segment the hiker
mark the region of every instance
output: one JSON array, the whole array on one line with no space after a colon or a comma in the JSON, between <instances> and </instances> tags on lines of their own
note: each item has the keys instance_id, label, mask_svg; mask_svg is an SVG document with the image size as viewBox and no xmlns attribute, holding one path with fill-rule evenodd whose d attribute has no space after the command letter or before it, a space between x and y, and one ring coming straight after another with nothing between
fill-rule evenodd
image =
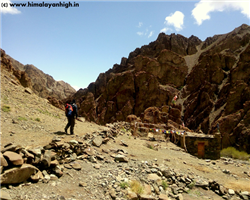
<instances>
[{"instance_id":1,"label":"hiker","mask_svg":"<svg viewBox=\"0 0 250 200\"><path fill-rule=\"evenodd\" d=\"M75 102L75 100L74 98L71 104L66 104L65 111L66 117L67 115L68 122L64 130L65 130L66 134L67 132L67 130L70 126L70 134L72 134L73 136L74 132L75 120L75 115L77 120L78 115L77 112L78 112L77 110L77 106Z\"/></svg>"},{"instance_id":2,"label":"hiker","mask_svg":"<svg viewBox=\"0 0 250 200\"><path fill-rule=\"evenodd\" d=\"M176 94L172 101L173 104L175 104L177 100L178 96Z\"/></svg>"}]
</instances>

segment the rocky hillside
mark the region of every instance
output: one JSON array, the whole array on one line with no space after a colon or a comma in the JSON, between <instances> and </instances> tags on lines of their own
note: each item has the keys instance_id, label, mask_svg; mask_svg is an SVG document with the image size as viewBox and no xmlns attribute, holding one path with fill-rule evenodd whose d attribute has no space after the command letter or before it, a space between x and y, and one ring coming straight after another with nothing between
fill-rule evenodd
<instances>
[{"instance_id":1,"label":"rocky hillside","mask_svg":"<svg viewBox=\"0 0 250 200\"><path fill-rule=\"evenodd\" d=\"M168 141L165 134L149 137L133 137L131 124L127 122L112 123L101 126L95 123L86 121L81 117L82 121L76 121L75 135L66 134L64 130L67 120L63 111L49 104L48 100L40 97L28 88L21 85L14 74L16 70L11 71L7 68L1 67L1 111L0 178L0 200L40 200L44 199L63 200L87 200L91 199L102 200L119 200L181 200L226 199L250 199L250 193L249 180L250 176L249 169L250 165L249 161L244 161L227 158L223 158L215 160L200 159L191 155L173 143ZM149 109L148 113L158 111ZM2 65L7 61L2 59ZM145 118L150 121L150 115Z\"/></svg>"},{"instance_id":2,"label":"rocky hillside","mask_svg":"<svg viewBox=\"0 0 250 200\"><path fill-rule=\"evenodd\" d=\"M156 107L161 116L165 116L163 121L160 116L158 121L175 123L176 127L183 123L191 130L200 130L207 134L214 134L219 129L222 134L223 147L234 146L246 151L250 152L250 83L249 78L250 72L249 61L250 47L249 43L250 37L250 27L244 24L227 34L217 35L210 37L203 41L194 36L187 38L180 35L170 34L172 35L159 34L157 40L149 44L136 49L130 53L128 58L122 58L121 63L114 65L112 69L100 74L96 81L90 84L87 89L77 91L71 98L75 98L80 108L80 114L88 120L101 124L109 122L120 121L126 120L127 116L132 114L143 119L143 114L146 109L150 107ZM173 104L173 98L176 94L178 97L177 102Z\"/></svg>"},{"instance_id":3,"label":"rocky hillside","mask_svg":"<svg viewBox=\"0 0 250 200\"><path fill-rule=\"evenodd\" d=\"M33 65L24 65L4 53L3 56L4 56L6 60L10 60L11 65L15 71L20 71L20 73L24 73L25 72L27 76L28 76L31 82L29 86L35 93L44 98L46 98L50 97L51 100L53 98L58 100L62 100L75 93L77 91L67 83L63 81L55 81L53 77L45 73L37 68Z\"/></svg>"}]
</instances>

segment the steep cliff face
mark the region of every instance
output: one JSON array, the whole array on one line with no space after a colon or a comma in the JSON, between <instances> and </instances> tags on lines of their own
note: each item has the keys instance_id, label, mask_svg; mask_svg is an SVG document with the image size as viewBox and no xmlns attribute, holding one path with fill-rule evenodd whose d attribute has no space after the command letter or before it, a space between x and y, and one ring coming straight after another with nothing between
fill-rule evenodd
<instances>
[{"instance_id":1,"label":"steep cliff face","mask_svg":"<svg viewBox=\"0 0 250 200\"><path fill-rule=\"evenodd\" d=\"M95 82L90 84L87 89L78 91L76 94L71 97L77 99L80 107L79 112L88 120L92 120L98 123L104 124L108 122L112 122L118 120L125 120L128 115L133 114L140 116L148 107L157 107L164 111L163 106L171 104L173 98L185 84L185 79L188 74L188 67L185 61L184 56L193 54L197 52L196 46L201 44L201 40L194 36L187 38L180 35L171 34L170 36L160 33L156 41L137 49L129 54L129 58L122 58L120 65L116 64L111 69L104 73L101 73ZM173 121L181 122L181 116L178 115L178 119L172 117ZM169 115L176 114L173 109Z\"/></svg>"},{"instance_id":2,"label":"steep cliff face","mask_svg":"<svg viewBox=\"0 0 250 200\"><path fill-rule=\"evenodd\" d=\"M213 134L218 131L218 125L223 138L223 147L233 145L245 150L250 150L250 109L250 62L250 47L249 43L250 37L250 27L246 25L242 25L231 32L227 34L210 37L203 42L194 36L187 38L180 35L166 35L162 33L158 36L157 40L130 53L128 58L122 58L120 65L116 64L108 71L100 74L96 81L90 84L87 89L79 91L71 97L76 99L80 107L79 112L88 120L94 121L101 124L118 120L126 120L127 115L135 115L143 120L144 111L150 107L158 109L169 122L178 126L184 123L186 127L192 130L201 130L207 134ZM174 105L172 101L175 94L179 97Z\"/></svg>"},{"instance_id":3,"label":"steep cliff face","mask_svg":"<svg viewBox=\"0 0 250 200\"><path fill-rule=\"evenodd\" d=\"M55 81L53 77L45 73L37 68L33 65L24 65L10 57L10 56L6 55L6 58L11 61L10 62L12 66L15 71L19 71L20 73L24 73L28 76L31 81L31 83L30 88L38 95L44 98L54 99L53 102L55 102L55 99L59 100L59 101L64 99L72 95L76 92L75 89L68 84L63 81Z\"/></svg>"},{"instance_id":4,"label":"steep cliff face","mask_svg":"<svg viewBox=\"0 0 250 200\"><path fill-rule=\"evenodd\" d=\"M0 49L1 58L0 63L1 61L1 71L4 70L8 71L9 73L9 74L13 80L18 81L15 83L20 83L23 87L27 87L32 88L32 84L31 80L26 72L22 71L19 70L14 68L10 60L6 54L4 50Z\"/></svg>"},{"instance_id":5,"label":"steep cliff face","mask_svg":"<svg viewBox=\"0 0 250 200\"><path fill-rule=\"evenodd\" d=\"M250 89L250 47L249 43L250 39L250 27L246 25L243 25L228 34L213 37L212 39L206 40L203 44L203 49L198 59L198 62L193 66L192 71L188 74L185 86L181 92L181 97L184 101L182 105L184 108L184 119L186 126L193 130L201 128L204 133L213 134L218 130L217 126L218 126L223 138L223 147L235 145L244 150L250 150L250 117L249 119Z\"/></svg>"}]
</instances>

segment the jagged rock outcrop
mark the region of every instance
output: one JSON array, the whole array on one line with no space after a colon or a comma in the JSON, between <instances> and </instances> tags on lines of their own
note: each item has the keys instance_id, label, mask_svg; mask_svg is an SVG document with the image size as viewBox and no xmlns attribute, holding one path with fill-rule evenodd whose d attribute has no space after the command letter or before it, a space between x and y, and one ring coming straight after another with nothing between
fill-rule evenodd
<instances>
[{"instance_id":1,"label":"jagged rock outcrop","mask_svg":"<svg viewBox=\"0 0 250 200\"><path fill-rule=\"evenodd\" d=\"M45 73L37 68L33 65L24 65L7 55L6 54L6 59L10 62L13 69L16 73L18 72L17 76L23 86L28 87L29 87L38 95L44 98L52 97L57 99L58 100L62 100L75 93L75 89L68 84L63 81L55 81L53 77ZM26 80L26 79L30 79L30 81L29 85L27 85ZM26 74L24 78L24 75L21 74Z\"/></svg>"},{"instance_id":2,"label":"jagged rock outcrop","mask_svg":"<svg viewBox=\"0 0 250 200\"><path fill-rule=\"evenodd\" d=\"M249 91L250 81L249 83L250 67L249 59L250 47L249 43L250 37L250 27L246 25L243 25L228 34L217 36L204 42L207 47L200 56L197 64L192 69L192 70L187 77L186 84L181 93L183 99L185 99L183 104L184 108L184 120L187 127L194 130L198 129L200 126L204 133L213 134L218 131L217 125L222 135L222 147L232 146L236 146L242 150L249 151L250 138L249 113L249 102L250 98Z\"/></svg>"},{"instance_id":3,"label":"jagged rock outcrop","mask_svg":"<svg viewBox=\"0 0 250 200\"><path fill-rule=\"evenodd\" d=\"M0 49L1 58L0 63L1 61L1 71L4 70L8 71L10 73L8 73L11 77L11 78L15 80L19 83L24 87L27 87L32 88L32 84L31 80L26 72L22 71L19 70L14 68L11 62L11 61L6 54L4 50Z\"/></svg>"},{"instance_id":4,"label":"jagged rock outcrop","mask_svg":"<svg viewBox=\"0 0 250 200\"><path fill-rule=\"evenodd\" d=\"M187 38L180 35L170 34L172 35L159 34L157 40L141 47L130 53L128 58L122 58L120 65L116 64L108 71L100 74L96 81L90 84L86 90L79 91L70 98L75 98L79 106L80 113L88 120L92 120L98 123L103 124L116 121L126 120L127 116L132 115L143 118L146 109L150 107L156 107L160 110L165 106L166 117L171 124L176 126L183 125L192 130L199 130L207 134L215 134L218 130L218 125L223 138L222 143L222 147L233 146L238 146L240 149L249 151L250 137L249 117L250 87L249 83L250 71L249 63L250 47L249 43L250 37L250 27L244 24L227 34L219 35L208 38L203 42L194 36ZM178 95L177 102L173 101L174 95Z\"/></svg>"}]
</instances>

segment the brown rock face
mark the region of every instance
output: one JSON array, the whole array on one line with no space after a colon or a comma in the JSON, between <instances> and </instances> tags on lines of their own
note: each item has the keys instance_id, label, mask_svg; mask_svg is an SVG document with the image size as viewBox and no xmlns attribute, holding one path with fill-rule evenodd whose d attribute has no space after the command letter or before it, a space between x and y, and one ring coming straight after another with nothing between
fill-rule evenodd
<instances>
[{"instance_id":1,"label":"brown rock face","mask_svg":"<svg viewBox=\"0 0 250 200\"><path fill-rule=\"evenodd\" d=\"M55 98L60 101L75 93L75 89L68 84L63 81L55 81L52 76L46 74L37 68L33 65L24 65L5 54L5 53L2 49L1 52L1 62L4 63L4 67L15 76L24 87L28 87L32 89L36 94L44 98L46 98L50 97Z\"/></svg>"},{"instance_id":2,"label":"brown rock face","mask_svg":"<svg viewBox=\"0 0 250 200\"><path fill-rule=\"evenodd\" d=\"M250 27L247 25L242 25L231 32L227 34L210 37L203 42L194 36L187 38L180 35L170 34L172 35L159 34L157 40L134 50L130 53L128 59L123 57L120 64L115 64L112 69L104 73L101 73L95 82L90 84L86 90L80 90L70 98L75 98L79 105L79 112L88 120L94 121L101 124L117 121L125 121L128 116L135 116L139 117L143 120L158 123L167 122L171 122L171 126L179 127L183 122L188 129L195 130L201 129L205 134L215 134L217 131L217 124L219 124L221 133L224 132L223 143L223 148L230 145L237 146L246 151L250 151L250 129L249 125L250 93L250 84L249 80L250 74L250 57L250 47L249 43L250 39ZM173 101L174 95L178 96L177 102ZM163 121L161 113L164 113L165 118ZM152 108L158 108L157 112ZM150 119L156 114L156 118ZM127 120L135 119L131 117Z\"/></svg>"},{"instance_id":3,"label":"brown rock face","mask_svg":"<svg viewBox=\"0 0 250 200\"><path fill-rule=\"evenodd\" d=\"M55 81L52 76L49 75L44 73L33 65L25 65L23 70L27 73L30 78L32 82L32 87L35 92L36 93L40 96L46 98L49 96L57 98L58 100L62 100L76 92L70 85L62 81Z\"/></svg>"},{"instance_id":4,"label":"brown rock face","mask_svg":"<svg viewBox=\"0 0 250 200\"><path fill-rule=\"evenodd\" d=\"M15 79L18 82L24 87L27 87L32 88L32 84L31 80L28 75L24 71L20 71L19 69L14 68L12 64L10 59L9 58L6 54L4 50L0 49L1 59L1 70L7 70L12 76L11 78Z\"/></svg>"}]
</instances>

